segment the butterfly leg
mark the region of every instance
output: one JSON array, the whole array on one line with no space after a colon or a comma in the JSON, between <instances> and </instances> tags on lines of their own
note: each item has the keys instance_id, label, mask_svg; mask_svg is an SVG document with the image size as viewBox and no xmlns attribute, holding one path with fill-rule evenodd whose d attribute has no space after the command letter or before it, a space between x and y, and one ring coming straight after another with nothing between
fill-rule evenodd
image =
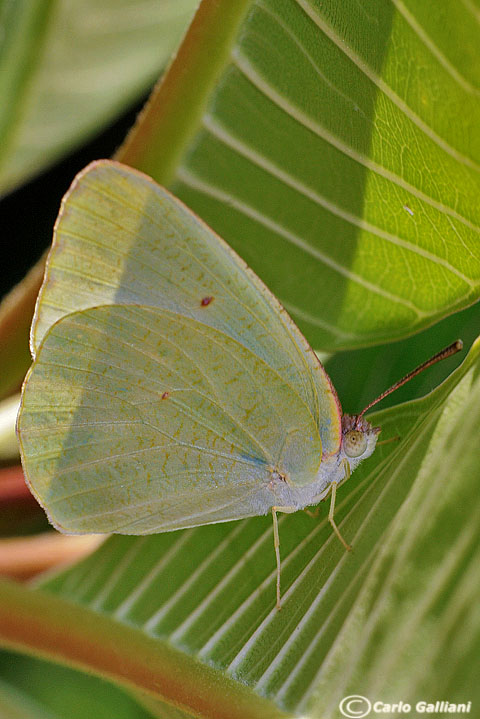
<instances>
[{"instance_id":1,"label":"butterfly leg","mask_svg":"<svg viewBox=\"0 0 480 719\"><path fill-rule=\"evenodd\" d=\"M331 495L330 508L329 512L328 519L336 535L339 539L347 551L351 551L352 547L349 545L347 543L341 534L335 522L334 517L334 513L336 497L337 482L331 482ZM345 472L345 480L349 478L350 474L350 468L348 462L344 462Z\"/></svg>"},{"instance_id":2,"label":"butterfly leg","mask_svg":"<svg viewBox=\"0 0 480 719\"><path fill-rule=\"evenodd\" d=\"M318 518L320 511L320 506L318 505L313 511L305 508L303 510L307 516L311 517L312 518Z\"/></svg>"},{"instance_id":3,"label":"butterfly leg","mask_svg":"<svg viewBox=\"0 0 480 719\"><path fill-rule=\"evenodd\" d=\"M273 506L272 509L274 544L277 568L276 587L276 607L279 612L281 608L281 605L280 572L281 568L279 535L278 528L277 512L292 513L296 511L296 508L292 507L277 506Z\"/></svg>"}]
</instances>

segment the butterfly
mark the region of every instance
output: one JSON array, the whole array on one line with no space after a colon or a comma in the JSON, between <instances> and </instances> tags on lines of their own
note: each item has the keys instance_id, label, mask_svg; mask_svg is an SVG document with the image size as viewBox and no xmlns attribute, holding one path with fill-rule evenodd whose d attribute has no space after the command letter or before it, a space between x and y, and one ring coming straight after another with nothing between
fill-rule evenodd
<instances>
[{"instance_id":1,"label":"butterfly","mask_svg":"<svg viewBox=\"0 0 480 719\"><path fill-rule=\"evenodd\" d=\"M181 202L142 173L110 161L96 161L79 174L63 200L32 326L31 345L34 363L25 380L17 427L25 476L31 490L56 528L65 533L114 533L142 535L272 513L277 567L276 602L280 608L280 561L277 513L299 511L331 496L329 522L347 550L334 518L336 490L374 450L380 430L363 417L370 407L423 368L459 349L458 343L440 353L377 398L358 415L343 415L335 389L317 356L279 302L233 250Z\"/></svg>"}]
</instances>

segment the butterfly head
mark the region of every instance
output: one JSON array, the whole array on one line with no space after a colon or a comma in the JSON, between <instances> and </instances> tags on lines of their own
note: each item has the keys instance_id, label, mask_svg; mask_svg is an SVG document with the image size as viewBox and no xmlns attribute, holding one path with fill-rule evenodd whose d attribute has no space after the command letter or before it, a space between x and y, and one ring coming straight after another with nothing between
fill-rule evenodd
<instances>
[{"instance_id":1,"label":"butterfly head","mask_svg":"<svg viewBox=\"0 0 480 719\"><path fill-rule=\"evenodd\" d=\"M379 427L372 427L370 423L364 419L364 414L383 399L415 377L421 372L434 364L455 354L463 348L462 340L457 340L425 362L418 366L372 401L357 415L343 415L342 420L342 442L341 449L344 456L348 461L352 470L361 460L371 455L374 451L380 429Z\"/></svg>"},{"instance_id":2,"label":"butterfly head","mask_svg":"<svg viewBox=\"0 0 480 719\"><path fill-rule=\"evenodd\" d=\"M342 446L343 452L350 463L353 459L355 465L360 461L371 455L374 451L378 436L381 430L379 427L374 427L361 415L349 415L347 414L342 416Z\"/></svg>"}]
</instances>

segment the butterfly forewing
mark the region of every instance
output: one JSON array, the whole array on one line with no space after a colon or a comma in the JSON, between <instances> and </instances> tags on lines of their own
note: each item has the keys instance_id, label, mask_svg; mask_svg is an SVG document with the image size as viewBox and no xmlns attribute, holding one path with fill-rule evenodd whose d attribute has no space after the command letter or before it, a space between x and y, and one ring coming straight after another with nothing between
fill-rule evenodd
<instances>
[{"instance_id":1,"label":"butterfly forewing","mask_svg":"<svg viewBox=\"0 0 480 719\"><path fill-rule=\"evenodd\" d=\"M142 305L169 310L217 329L237 341L276 371L309 408L319 428L325 454L337 451L340 440L340 412L336 398L326 374L298 329L264 285L226 244L179 201L142 174L113 162L101 161L90 166L79 175L63 202L32 331L32 349L36 352L47 330L56 320L77 310L107 304Z\"/></svg>"}]
</instances>

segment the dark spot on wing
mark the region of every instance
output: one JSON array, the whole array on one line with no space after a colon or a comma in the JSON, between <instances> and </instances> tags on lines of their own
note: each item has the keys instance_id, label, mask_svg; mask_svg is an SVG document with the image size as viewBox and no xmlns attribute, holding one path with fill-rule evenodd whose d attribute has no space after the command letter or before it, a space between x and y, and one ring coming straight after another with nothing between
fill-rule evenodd
<instances>
[{"instance_id":1,"label":"dark spot on wing","mask_svg":"<svg viewBox=\"0 0 480 719\"><path fill-rule=\"evenodd\" d=\"M202 307L205 307L212 303L214 299L215 298L211 296L207 296L203 298L202 297L201 303L200 303Z\"/></svg>"}]
</instances>

